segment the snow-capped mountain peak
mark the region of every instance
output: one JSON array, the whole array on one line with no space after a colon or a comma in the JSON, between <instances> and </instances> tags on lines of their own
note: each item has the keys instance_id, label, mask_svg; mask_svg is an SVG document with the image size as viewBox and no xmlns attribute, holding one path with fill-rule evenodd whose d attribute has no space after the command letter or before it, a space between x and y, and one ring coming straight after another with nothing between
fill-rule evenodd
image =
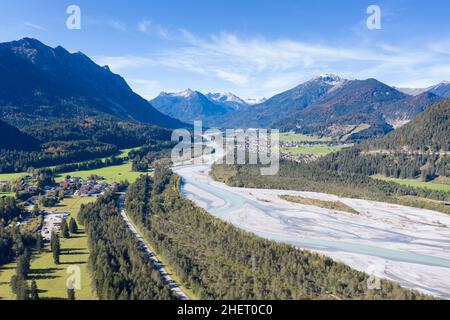
<instances>
[{"instance_id":1,"label":"snow-capped mountain peak","mask_svg":"<svg viewBox=\"0 0 450 320\"><path fill-rule=\"evenodd\" d=\"M245 102L249 105L254 105L261 104L267 101L267 99L265 98L247 98L249 99L244 99Z\"/></svg>"},{"instance_id":2,"label":"snow-capped mountain peak","mask_svg":"<svg viewBox=\"0 0 450 320\"><path fill-rule=\"evenodd\" d=\"M434 88L438 88L443 86L447 86L450 85L450 81L444 80L446 81L443 81L436 85Z\"/></svg>"},{"instance_id":3,"label":"snow-capped mountain peak","mask_svg":"<svg viewBox=\"0 0 450 320\"><path fill-rule=\"evenodd\" d=\"M210 98L210 100L218 103L227 105L231 107L236 110L244 107L248 105L247 104L244 100L237 96L232 93L227 92L229 93L209 93L206 95L209 100Z\"/></svg>"},{"instance_id":4,"label":"snow-capped mountain peak","mask_svg":"<svg viewBox=\"0 0 450 320\"><path fill-rule=\"evenodd\" d=\"M242 99L233 94L228 92L229 93L208 93L206 96L210 99L214 101L221 102L232 102L245 103Z\"/></svg>"},{"instance_id":5,"label":"snow-capped mountain peak","mask_svg":"<svg viewBox=\"0 0 450 320\"><path fill-rule=\"evenodd\" d=\"M192 89L188 89L186 90L181 92L175 93L172 95L179 97L186 98L190 98L196 94L196 91L190 90Z\"/></svg>"},{"instance_id":6,"label":"snow-capped mountain peak","mask_svg":"<svg viewBox=\"0 0 450 320\"><path fill-rule=\"evenodd\" d=\"M331 74L323 74L313 79L313 81L319 81L333 86L337 85L341 83L345 80L338 76L339 75Z\"/></svg>"}]
</instances>

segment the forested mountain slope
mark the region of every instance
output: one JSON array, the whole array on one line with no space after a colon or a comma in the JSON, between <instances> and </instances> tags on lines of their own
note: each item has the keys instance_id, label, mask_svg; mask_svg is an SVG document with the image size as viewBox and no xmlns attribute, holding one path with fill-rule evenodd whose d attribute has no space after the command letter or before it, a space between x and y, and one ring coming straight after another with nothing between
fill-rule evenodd
<instances>
[{"instance_id":1,"label":"forested mountain slope","mask_svg":"<svg viewBox=\"0 0 450 320\"><path fill-rule=\"evenodd\" d=\"M0 149L28 150L35 150L39 148L39 141L28 135L22 132L16 128L0 120Z\"/></svg>"},{"instance_id":2,"label":"forested mountain slope","mask_svg":"<svg viewBox=\"0 0 450 320\"><path fill-rule=\"evenodd\" d=\"M183 126L179 121L163 115L151 106L145 99L134 93L122 77L111 72L108 67L100 67L85 55L79 52L71 53L61 47L52 48L45 45L36 39L25 38L21 40L0 44L0 117L11 122L32 122L36 120L56 118L60 119L78 116L106 115L120 119L136 121L172 128L177 128Z\"/></svg>"},{"instance_id":3,"label":"forested mountain slope","mask_svg":"<svg viewBox=\"0 0 450 320\"><path fill-rule=\"evenodd\" d=\"M380 174L387 176L399 178L416 178L420 176L425 181L432 180L439 176L450 177L450 100L446 100L431 107L411 122L380 139L368 141L354 147L326 157L318 161L318 165L327 170L371 175Z\"/></svg>"}]
</instances>

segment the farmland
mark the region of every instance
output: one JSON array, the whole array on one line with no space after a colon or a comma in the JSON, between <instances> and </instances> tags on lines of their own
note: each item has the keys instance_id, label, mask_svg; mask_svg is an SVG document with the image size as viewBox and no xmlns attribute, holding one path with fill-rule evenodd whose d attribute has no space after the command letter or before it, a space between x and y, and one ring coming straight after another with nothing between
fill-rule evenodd
<instances>
[{"instance_id":1,"label":"farmland","mask_svg":"<svg viewBox=\"0 0 450 320\"><path fill-rule=\"evenodd\" d=\"M132 166L130 162L122 165L112 166L96 169L91 170L79 171L67 172L56 175L55 180L59 182L64 179L67 175L80 177L86 179L93 174L98 175L104 178L106 183L111 183L123 181L127 180L131 182L135 181L142 173L132 171Z\"/></svg>"}]
</instances>

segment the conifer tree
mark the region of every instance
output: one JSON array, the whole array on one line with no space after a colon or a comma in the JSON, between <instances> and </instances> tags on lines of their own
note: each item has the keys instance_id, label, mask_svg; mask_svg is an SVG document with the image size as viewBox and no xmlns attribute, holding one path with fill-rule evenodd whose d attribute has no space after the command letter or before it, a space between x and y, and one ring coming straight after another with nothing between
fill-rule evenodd
<instances>
[{"instance_id":1,"label":"conifer tree","mask_svg":"<svg viewBox=\"0 0 450 320\"><path fill-rule=\"evenodd\" d=\"M76 219L71 218L69 224L69 230L71 234L76 234L78 231L78 226L75 220Z\"/></svg>"},{"instance_id":2,"label":"conifer tree","mask_svg":"<svg viewBox=\"0 0 450 320\"><path fill-rule=\"evenodd\" d=\"M67 223L66 219L62 219L61 226L61 236L66 239L70 237L69 229Z\"/></svg>"},{"instance_id":3,"label":"conifer tree","mask_svg":"<svg viewBox=\"0 0 450 320\"><path fill-rule=\"evenodd\" d=\"M31 284L30 295L30 299L33 300L39 300L38 288L35 280L33 280Z\"/></svg>"},{"instance_id":4,"label":"conifer tree","mask_svg":"<svg viewBox=\"0 0 450 320\"><path fill-rule=\"evenodd\" d=\"M67 292L68 298L68 300L72 300L71 301L75 300L75 290L72 288L68 288Z\"/></svg>"}]
</instances>

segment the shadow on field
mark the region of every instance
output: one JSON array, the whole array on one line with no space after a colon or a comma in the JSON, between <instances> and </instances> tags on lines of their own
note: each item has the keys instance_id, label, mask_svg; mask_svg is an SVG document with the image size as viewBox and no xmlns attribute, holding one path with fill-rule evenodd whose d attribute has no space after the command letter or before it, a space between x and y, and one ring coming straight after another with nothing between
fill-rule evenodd
<instances>
[{"instance_id":1,"label":"shadow on field","mask_svg":"<svg viewBox=\"0 0 450 320\"><path fill-rule=\"evenodd\" d=\"M55 273L55 272L61 270L57 268L47 268L45 269L31 269L30 272L31 275L39 275Z\"/></svg>"},{"instance_id":2,"label":"shadow on field","mask_svg":"<svg viewBox=\"0 0 450 320\"><path fill-rule=\"evenodd\" d=\"M64 301L68 300L64 298L50 297L42 297L44 298L40 298L40 300L55 301Z\"/></svg>"},{"instance_id":3,"label":"shadow on field","mask_svg":"<svg viewBox=\"0 0 450 320\"><path fill-rule=\"evenodd\" d=\"M30 271L29 278L31 280L43 280L61 278L58 276L50 275L53 274L60 269L56 268L48 268L46 269L33 269Z\"/></svg>"},{"instance_id":4,"label":"shadow on field","mask_svg":"<svg viewBox=\"0 0 450 320\"><path fill-rule=\"evenodd\" d=\"M79 255L88 254L88 252L84 250L86 249L80 248L69 248L65 249L61 249L61 255Z\"/></svg>"},{"instance_id":5,"label":"shadow on field","mask_svg":"<svg viewBox=\"0 0 450 320\"><path fill-rule=\"evenodd\" d=\"M0 267L0 272L8 270L12 270L16 268L12 267Z\"/></svg>"},{"instance_id":6,"label":"shadow on field","mask_svg":"<svg viewBox=\"0 0 450 320\"><path fill-rule=\"evenodd\" d=\"M59 264L61 265L80 265L87 264L87 262L85 261L75 261L71 262L65 262Z\"/></svg>"}]
</instances>

